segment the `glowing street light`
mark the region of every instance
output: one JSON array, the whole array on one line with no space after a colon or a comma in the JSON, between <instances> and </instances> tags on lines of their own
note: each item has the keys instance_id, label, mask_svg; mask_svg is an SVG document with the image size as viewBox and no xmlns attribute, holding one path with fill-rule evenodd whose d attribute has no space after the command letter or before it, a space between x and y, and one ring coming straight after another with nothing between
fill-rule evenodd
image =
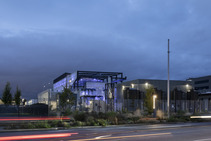
<instances>
[{"instance_id":1,"label":"glowing street light","mask_svg":"<svg viewBox=\"0 0 211 141\"><path fill-rule=\"evenodd\" d=\"M153 95L153 116L155 119L156 115L156 103L155 103L157 96L155 95Z\"/></svg>"},{"instance_id":2,"label":"glowing street light","mask_svg":"<svg viewBox=\"0 0 211 141\"><path fill-rule=\"evenodd\" d=\"M148 88L148 84L149 85L147 81L145 84L146 88Z\"/></svg>"},{"instance_id":3,"label":"glowing street light","mask_svg":"<svg viewBox=\"0 0 211 141\"><path fill-rule=\"evenodd\" d=\"M155 101L157 97L156 95L153 95L153 109L155 110L156 107L155 102Z\"/></svg>"},{"instance_id":4,"label":"glowing street light","mask_svg":"<svg viewBox=\"0 0 211 141\"><path fill-rule=\"evenodd\" d=\"M123 91L125 88L125 86L122 86Z\"/></svg>"}]
</instances>

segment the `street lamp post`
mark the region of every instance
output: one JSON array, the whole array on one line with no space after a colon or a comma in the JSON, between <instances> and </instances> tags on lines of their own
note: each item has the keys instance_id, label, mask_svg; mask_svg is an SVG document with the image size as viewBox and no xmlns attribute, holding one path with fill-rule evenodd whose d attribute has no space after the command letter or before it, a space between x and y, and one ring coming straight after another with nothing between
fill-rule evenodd
<instances>
[{"instance_id":1,"label":"street lamp post","mask_svg":"<svg viewBox=\"0 0 211 141\"><path fill-rule=\"evenodd\" d=\"M169 75L169 64L170 60L169 53L170 55L169 46L170 39L168 39L168 74L167 87L167 114L169 119L170 115L170 88Z\"/></svg>"},{"instance_id":2,"label":"street lamp post","mask_svg":"<svg viewBox=\"0 0 211 141\"><path fill-rule=\"evenodd\" d=\"M153 117L156 117L156 100L157 96L155 95L153 95Z\"/></svg>"}]
</instances>

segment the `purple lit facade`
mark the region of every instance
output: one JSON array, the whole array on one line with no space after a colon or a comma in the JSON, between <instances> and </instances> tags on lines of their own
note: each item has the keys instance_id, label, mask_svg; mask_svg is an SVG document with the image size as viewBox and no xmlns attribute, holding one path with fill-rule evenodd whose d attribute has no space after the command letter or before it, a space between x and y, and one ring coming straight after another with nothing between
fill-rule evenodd
<instances>
[{"instance_id":1,"label":"purple lit facade","mask_svg":"<svg viewBox=\"0 0 211 141\"><path fill-rule=\"evenodd\" d=\"M71 74L69 73L66 73L54 80L54 91L61 92L62 92L64 86L66 86L71 89L73 93L77 94L77 100L75 108L78 110L85 111L91 111L102 112L114 110L116 109L116 98L117 92L115 87L118 82L121 82L127 78L123 78L123 74L122 73L114 72L105 72L85 71L77 71ZM61 78L60 80L58 79Z\"/></svg>"}]
</instances>

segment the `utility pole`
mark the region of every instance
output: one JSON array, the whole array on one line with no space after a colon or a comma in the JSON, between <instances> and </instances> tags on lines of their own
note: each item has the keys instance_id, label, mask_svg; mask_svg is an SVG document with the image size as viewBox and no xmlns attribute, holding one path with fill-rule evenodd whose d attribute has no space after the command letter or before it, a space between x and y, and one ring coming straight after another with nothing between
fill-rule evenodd
<instances>
[{"instance_id":1,"label":"utility pole","mask_svg":"<svg viewBox=\"0 0 211 141\"><path fill-rule=\"evenodd\" d=\"M170 88L169 79L169 60L170 60L169 56L170 52L169 49L169 45L170 39L168 39L168 75L167 88L167 107L168 119L170 116L170 89L169 86Z\"/></svg>"}]
</instances>

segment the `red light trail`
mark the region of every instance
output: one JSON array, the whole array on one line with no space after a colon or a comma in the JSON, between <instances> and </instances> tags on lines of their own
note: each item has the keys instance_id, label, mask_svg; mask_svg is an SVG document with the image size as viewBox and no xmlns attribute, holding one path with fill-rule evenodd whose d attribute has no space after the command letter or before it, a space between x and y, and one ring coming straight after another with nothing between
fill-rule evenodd
<instances>
[{"instance_id":1,"label":"red light trail","mask_svg":"<svg viewBox=\"0 0 211 141\"><path fill-rule=\"evenodd\" d=\"M23 140L38 139L42 139L53 138L57 138L68 137L72 135L79 134L77 133L59 133L57 134L48 134L34 135L30 135L16 136L4 137L0 137L0 141L4 141L19 140Z\"/></svg>"}]
</instances>

